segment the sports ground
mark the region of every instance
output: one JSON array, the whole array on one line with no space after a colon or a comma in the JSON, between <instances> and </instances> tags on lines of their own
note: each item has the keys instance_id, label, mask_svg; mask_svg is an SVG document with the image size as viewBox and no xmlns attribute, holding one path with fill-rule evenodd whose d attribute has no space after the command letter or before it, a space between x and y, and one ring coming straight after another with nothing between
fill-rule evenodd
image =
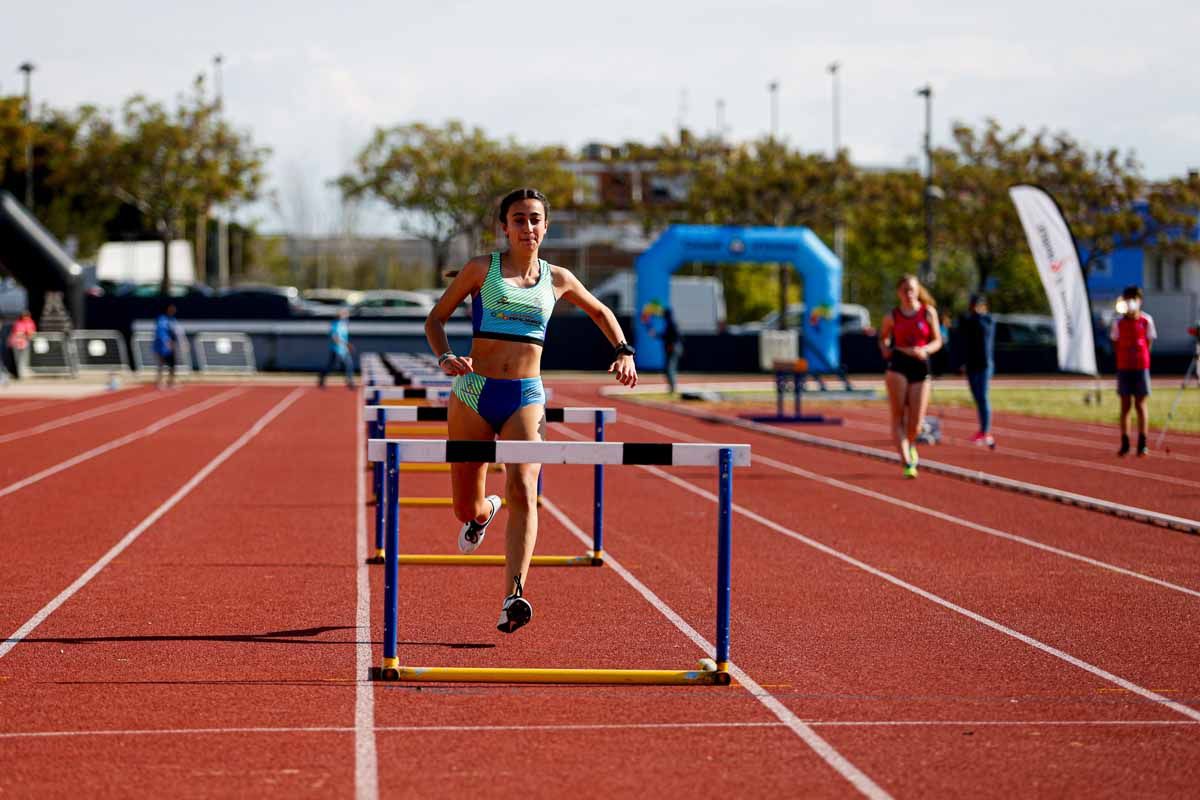
<instances>
[{"instance_id":1,"label":"sports ground","mask_svg":"<svg viewBox=\"0 0 1200 800\"><path fill-rule=\"evenodd\" d=\"M969 445L975 425L969 409L942 409L943 442L922 449L921 478L907 481L892 460L884 406L813 406L845 424L788 429L742 425L731 407L641 402L601 381L549 376L553 405L615 407L609 442L749 443L753 462L733 475L731 686L605 686L371 681L382 647L382 566L372 565L373 513L361 393L309 384L194 383L167 393L140 386L86 397L0 398L0 796L345 797L1009 797L1014 796L1193 797L1200 776L1200 436L1171 433L1171 451L1142 459L1115 459L1113 427L1000 413L995 451ZM527 585L534 621L510 637L495 631L502 579L494 566L400 566L397 650L404 664L485 667L688 669L713 652L718 498L713 468L607 466L602 567L534 567ZM538 553L587 552L593 514L592 467L560 464L546 469ZM457 526L448 508L400 509L401 551L455 553ZM404 473L401 492L415 496L448 495L445 473ZM591 441L588 427L554 423L547 438ZM501 554L503 536L492 532L480 552Z\"/></svg>"}]
</instances>

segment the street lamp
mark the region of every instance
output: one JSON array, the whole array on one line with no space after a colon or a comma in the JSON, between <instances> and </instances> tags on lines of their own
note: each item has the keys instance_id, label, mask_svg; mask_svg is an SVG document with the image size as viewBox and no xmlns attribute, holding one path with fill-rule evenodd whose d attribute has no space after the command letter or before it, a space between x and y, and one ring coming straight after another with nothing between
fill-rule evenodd
<instances>
[{"instance_id":1,"label":"street lamp","mask_svg":"<svg viewBox=\"0 0 1200 800\"><path fill-rule=\"evenodd\" d=\"M33 63L28 61L21 64L18 69L24 73L25 107L26 136L25 151L26 168L25 191L25 206L32 214L34 198L33 173L33 132L32 119L33 113L31 91L31 75L35 68Z\"/></svg>"},{"instance_id":2,"label":"street lamp","mask_svg":"<svg viewBox=\"0 0 1200 800\"><path fill-rule=\"evenodd\" d=\"M770 94L770 137L773 142L777 138L778 126L778 98L779 80L772 80L767 87Z\"/></svg>"},{"instance_id":3,"label":"street lamp","mask_svg":"<svg viewBox=\"0 0 1200 800\"><path fill-rule=\"evenodd\" d=\"M839 77L840 63L835 61L828 65L827 70L832 75L832 115L833 137L832 142L833 156L835 160L840 150L840 84Z\"/></svg>"},{"instance_id":4,"label":"street lamp","mask_svg":"<svg viewBox=\"0 0 1200 800\"><path fill-rule=\"evenodd\" d=\"M933 91L931 85L927 84L916 90L916 95L925 99L925 122L924 145L926 160L926 171L923 198L925 225L925 259L922 265L920 279L922 283L927 284L932 281L934 275L933 262L933 201L935 192L933 184L933 165L931 143L931 116Z\"/></svg>"}]
</instances>

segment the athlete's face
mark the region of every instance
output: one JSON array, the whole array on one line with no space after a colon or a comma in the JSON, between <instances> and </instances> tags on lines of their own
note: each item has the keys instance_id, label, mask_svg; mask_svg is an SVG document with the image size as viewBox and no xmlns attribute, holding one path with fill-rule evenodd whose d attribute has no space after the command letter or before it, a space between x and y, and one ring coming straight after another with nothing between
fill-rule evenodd
<instances>
[{"instance_id":1,"label":"athlete's face","mask_svg":"<svg viewBox=\"0 0 1200 800\"><path fill-rule=\"evenodd\" d=\"M512 247L523 249L536 249L542 241L548 228L548 222L544 206L538 199L524 199L514 202L508 209L505 226L505 233Z\"/></svg>"},{"instance_id":2,"label":"athlete's face","mask_svg":"<svg viewBox=\"0 0 1200 800\"><path fill-rule=\"evenodd\" d=\"M911 306L917 304L919 295L918 283L914 280L906 280L897 287L897 296L902 304Z\"/></svg>"}]
</instances>

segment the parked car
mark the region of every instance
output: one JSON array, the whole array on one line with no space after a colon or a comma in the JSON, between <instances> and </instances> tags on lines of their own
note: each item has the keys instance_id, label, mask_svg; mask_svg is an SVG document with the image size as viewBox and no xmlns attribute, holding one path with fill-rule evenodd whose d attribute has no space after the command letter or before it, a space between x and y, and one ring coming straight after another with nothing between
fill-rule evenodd
<instances>
[{"instance_id":1,"label":"parked car","mask_svg":"<svg viewBox=\"0 0 1200 800\"><path fill-rule=\"evenodd\" d=\"M262 318L271 319L311 316L297 287L247 284L221 290L217 293L224 317L252 319Z\"/></svg>"},{"instance_id":2,"label":"parked car","mask_svg":"<svg viewBox=\"0 0 1200 800\"><path fill-rule=\"evenodd\" d=\"M357 317L378 317L422 319L426 318L434 305L434 300L424 294L415 291L393 290L372 290L363 292L361 299L351 307L351 315Z\"/></svg>"},{"instance_id":3,"label":"parked car","mask_svg":"<svg viewBox=\"0 0 1200 800\"><path fill-rule=\"evenodd\" d=\"M996 324L995 341L996 347L1056 346L1056 331L1053 318L1047 315L1025 314L992 314Z\"/></svg>"},{"instance_id":4,"label":"parked car","mask_svg":"<svg viewBox=\"0 0 1200 800\"><path fill-rule=\"evenodd\" d=\"M105 293L120 297L124 296L153 298L161 295L161 284L157 282L137 283L124 282L116 284L107 289L102 281L98 288L106 289ZM202 284L170 284L168 296L172 298L195 297L210 297L215 294L210 287Z\"/></svg>"},{"instance_id":5,"label":"parked car","mask_svg":"<svg viewBox=\"0 0 1200 800\"><path fill-rule=\"evenodd\" d=\"M339 311L345 308L350 308L361 300L364 293L360 291L337 289L307 289L302 292L302 297L307 310L312 316L327 317L336 316Z\"/></svg>"},{"instance_id":6,"label":"parked car","mask_svg":"<svg viewBox=\"0 0 1200 800\"><path fill-rule=\"evenodd\" d=\"M840 304L839 309L840 333L874 333L871 327L870 312L866 307L856 304ZM732 333L754 333L778 328L779 311L774 311L757 321L729 326L728 331ZM788 329L802 329L807 324L805 303L790 304L787 310L786 325Z\"/></svg>"}]
</instances>

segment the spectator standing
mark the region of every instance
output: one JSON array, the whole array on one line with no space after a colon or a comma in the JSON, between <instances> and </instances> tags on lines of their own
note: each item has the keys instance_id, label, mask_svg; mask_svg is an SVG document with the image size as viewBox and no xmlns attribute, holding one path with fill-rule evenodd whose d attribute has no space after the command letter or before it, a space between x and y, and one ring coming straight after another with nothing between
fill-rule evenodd
<instances>
[{"instance_id":1,"label":"spectator standing","mask_svg":"<svg viewBox=\"0 0 1200 800\"><path fill-rule=\"evenodd\" d=\"M995 322L990 312L986 295L975 294L970 297L970 309L960 320L958 335L962 337L963 347L964 369L977 412L980 430L971 438L974 444L995 448L995 440L990 431L991 413L989 398L990 381L994 373L994 356Z\"/></svg>"},{"instance_id":2,"label":"spectator standing","mask_svg":"<svg viewBox=\"0 0 1200 800\"><path fill-rule=\"evenodd\" d=\"M677 393L678 366L683 353L683 341L671 309L667 308L663 312L664 328L662 334L662 339L666 356L666 376L669 388L669 392L673 395Z\"/></svg>"},{"instance_id":3,"label":"spectator standing","mask_svg":"<svg viewBox=\"0 0 1200 800\"><path fill-rule=\"evenodd\" d=\"M156 320L153 347L158 363L155 385L157 389L163 389L164 373L169 373L167 388L175 389L176 384L176 369L178 358L181 331L175 316L177 307L172 303L168 303Z\"/></svg>"},{"instance_id":4,"label":"spectator standing","mask_svg":"<svg viewBox=\"0 0 1200 800\"><path fill-rule=\"evenodd\" d=\"M348 324L349 310L344 308L338 311L338 316L332 323L330 329L330 348L328 360L324 368L319 374L318 387L324 388L326 378L329 372L336 367L342 368L345 373L346 386L351 389L355 388L353 373L353 360L351 356L351 346L349 340Z\"/></svg>"},{"instance_id":5,"label":"spectator standing","mask_svg":"<svg viewBox=\"0 0 1200 800\"><path fill-rule=\"evenodd\" d=\"M1117 303L1118 317L1114 319L1110 332L1116 359L1117 392L1121 402L1120 421L1121 443L1117 455L1124 456L1130 451L1129 418L1131 407L1136 410L1138 425L1137 454L1140 458L1148 455L1147 436L1148 428L1147 399L1150 394L1150 352L1157 335L1153 319L1141 309L1143 296L1139 286L1128 286L1123 290L1121 299Z\"/></svg>"},{"instance_id":6,"label":"spectator standing","mask_svg":"<svg viewBox=\"0 0 1200 800\"><path fill-rule=\"evenodd\" d=\"M17 320L13 325L7 341L8 346L13 352L16 378L21 378L28 374L29 355L32 338L37 331L37 326L28 310L23 310Z\"/></svg>"}]
</instances>

